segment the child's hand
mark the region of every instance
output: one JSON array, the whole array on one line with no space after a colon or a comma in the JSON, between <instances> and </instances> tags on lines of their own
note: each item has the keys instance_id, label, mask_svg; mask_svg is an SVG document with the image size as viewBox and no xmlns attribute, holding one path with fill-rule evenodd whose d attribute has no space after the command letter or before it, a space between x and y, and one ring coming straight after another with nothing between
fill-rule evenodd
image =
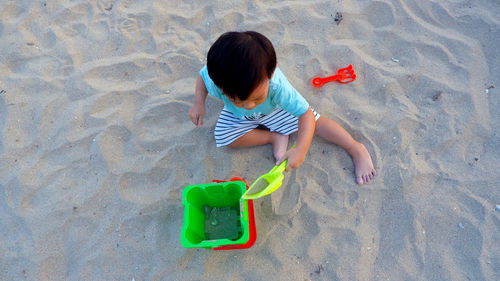
<instances>
[{"instance_id":1,"label":"child's hand","mask_svg":"<svg viewBox=\"0 0 500 281\"><path fill-rule=\"evenodd\" d=\"M295 168L296 168L300 167L303 162L304 162L307 151L308 150L303 150L297 147L296 147L287 151L282 158L278 161L278 165L284 161L284 160L288 159L287 165L285 171L288 172Z\"/></svg>"},{"instance_id":2,"label":"child's hand","mask_svg":"<svg viewBox=\"0 0 500 281\"><path fill-rule=\"evenodd\" d=\"M202 127L204 123L205 107L204 105L199 104L195 103L188 113L190 118L194 125L199 126L197 127Z\"/></svg>"}]
</instances>

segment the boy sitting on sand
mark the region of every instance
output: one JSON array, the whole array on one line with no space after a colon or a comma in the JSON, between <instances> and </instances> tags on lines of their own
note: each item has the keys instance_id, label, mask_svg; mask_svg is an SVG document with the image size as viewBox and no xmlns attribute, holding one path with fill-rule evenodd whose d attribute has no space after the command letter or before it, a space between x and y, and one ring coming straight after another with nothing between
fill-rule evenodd
<instances>
[{"instance_id":1,"label":"boy sitting on sand","mask_svg":"<svg viewBox=\"0 0 500 281\"><path fill-rule=\"evenodd\" d=\"M207 56L207 65L200 72L196 84L194 105L189 111L189 116L195 125L202 127L205 110L205 101L208 93L222 100L225 105L218 119L214 133L217 146L244 147L272 144L274 156L278 164L288 158L286 171L297 168L303 163L314 133L343 148L351 155L355 166L356 180L358 184L364 184L371 180L376 174L369 152L362 144L354 140L350 134L335 121L321 116L309 106L308 102L294 89L277 66L276 54L271 42L262 34L252 31L245 32L228 32L221 35L211 47ZM297 145L293 148L287 151L289 134L298 131Z\"/></svg>"}]
</instances>

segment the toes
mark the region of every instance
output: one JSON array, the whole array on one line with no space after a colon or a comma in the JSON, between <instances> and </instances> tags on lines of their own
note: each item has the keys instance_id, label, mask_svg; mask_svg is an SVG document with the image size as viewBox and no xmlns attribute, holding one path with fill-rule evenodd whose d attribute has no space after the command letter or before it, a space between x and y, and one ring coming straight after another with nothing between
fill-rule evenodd
<instances>
[{"instance_id":1,"label":"toes","mask_svg":"<svg viewBox=\"0 0 500 281\"><path fill-rule=\"evenodd\" d=\"M361 184L359 185L365 184L372 180L373 180L376 175L376 171L374 169L372 170L367 172L367 173L359 175L356 176L356 180L357 184Z\"/></svg>"},{"instance_id":2,"label":"toes","mask_svg":"<svg viewBox=\"0 0 500 281\"><path fill-rule=\"evenodd\" d=\"M363 175L364 184L365 183L366 183L372 180L374 176L370 173L368 174Z\"/></svg>"},{"instance_id":3,"label":"toes","mask_svg":"<svg viewBox=\"0 0 500 281\"><path fill-rule=\"evenodd\" d=\"M359 175L356 179L358 184L362 185L364 182L363 183L363 178L360 176Z\"/></svg>"}]
</instances>

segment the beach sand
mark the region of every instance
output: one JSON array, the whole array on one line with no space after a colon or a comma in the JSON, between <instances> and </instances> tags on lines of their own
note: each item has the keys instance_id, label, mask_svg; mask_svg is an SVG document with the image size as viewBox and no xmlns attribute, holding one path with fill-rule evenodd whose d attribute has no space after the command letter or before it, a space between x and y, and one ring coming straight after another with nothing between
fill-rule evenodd
<instances>
[{"instance_id":1,"label":"beach sand","mask_svg":"<svg viewBox=\"0 0 500 281\"><path fill-rule=\"evenodd\" d=\"M0 1L0 254L0 280L500 280L500 74L500 3L496 0L467 1L463 0L432 1L406 0L356 1L147 1L130 0L66 1L4 1ZM224 251L182 248L180 241L183 213L181 194L184 186L241 176L251 182L274 166L271 146L233 149L217 148L212 134L222 103L209 97L204 128L195 128L187 114L193 102L195 79L206 61L206 52L219 35L230 30L257 30L273 40L282 72L319 113L340 123L371 152L378 174L375 180L365 185L356 185L352 161L345 151L316 137L302 166L286 175L283 186L273 195L254 201L258 238L252 249ZM337 69L352 64L358 76L352 84L328 83L318 89L311 86L312 77L333 75ZM343 14L341 23L334 21L337 11Z\"/></svg>"}]
</instances>

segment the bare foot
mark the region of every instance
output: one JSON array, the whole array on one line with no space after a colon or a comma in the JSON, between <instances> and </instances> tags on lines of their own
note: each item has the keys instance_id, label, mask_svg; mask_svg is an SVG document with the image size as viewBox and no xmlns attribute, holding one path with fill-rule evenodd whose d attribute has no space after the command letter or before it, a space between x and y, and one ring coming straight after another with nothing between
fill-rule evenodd
<instances>
[{"instance_id":1,"label":"bare foot","mask_svg":"<svg viewBox=\"0 0 500 281\"><path fill-rule=\"evenodd\" d=\"M347 152L351 155L355 166L355 170L356 180L358 184L363 184L368 182L374 178L376 174L371 157L368 151L363 144L359 143L360 142L355 142Z\"/></svg>"},{"instance_id":2,"label":"bare foot","mask_svg":"<svg viewBox=\"0 0 500 281\"><path fill-rule=\"evenodd\" d=\"M285 153L287 149L288 141L289 137L290 136L277 133L273 133L272 146L273 144L273 153L276 161L278 161Z\"/></svg>"}]
</instances>

